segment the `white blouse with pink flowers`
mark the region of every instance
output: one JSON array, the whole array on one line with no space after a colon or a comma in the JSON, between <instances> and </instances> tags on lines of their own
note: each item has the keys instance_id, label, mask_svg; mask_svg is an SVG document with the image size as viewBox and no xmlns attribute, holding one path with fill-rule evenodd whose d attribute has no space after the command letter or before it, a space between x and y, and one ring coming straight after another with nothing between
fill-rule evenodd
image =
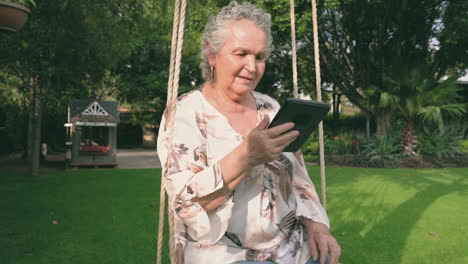
<instances>
[{"instance_id":1,"label":"white blouse with pink flowers","mask_svg":"<svg viewBox=\"0 0 468 264\"><path fill-rule=\"evenodd\" d=\"M171 143L166 125L168 111L164 113L159 130L157 146L158 154L163 166L163 174L171 208L174 212L176 253L177 264L231 263L244 260L270 260L279 264L304 264L310 257L306 234L301 219L304 217L329 226L327 214L321 205L313 184L308 175L301 152L291 153L284 152L274 161L255 167L243 181L238 185L229 199L213 212L207 213L196 200L223 187L222 171L220 167L220 160L243 142L244 138L232 128L225 116L218 111L204 98L200 88L178 97L174 127L174 133ZM257 106L257 125L266 114L272 119L280 107L277 101L266 95L253 91Z\"/></svg>"}]
</instances>

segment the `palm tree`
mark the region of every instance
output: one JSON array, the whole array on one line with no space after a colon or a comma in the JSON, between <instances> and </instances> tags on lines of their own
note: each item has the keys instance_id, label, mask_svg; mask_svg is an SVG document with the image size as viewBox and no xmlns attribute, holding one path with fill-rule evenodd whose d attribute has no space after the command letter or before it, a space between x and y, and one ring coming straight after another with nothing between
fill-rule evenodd
<instances>
[{"instance_id":1,"label":"palm tree","mask_svg":"<svg viewBox=\"0 0 468 264\"><path fill-rule=\"evenodd\" d=\"M454 116L460 116L466 112L464 104L458 103L460 98L459 92L461 88L456 84L458 76L452 76L441 82L434 81L430 70L427 65L409 65L407 64L393 70L391 76L384 77L384 84L388 86L388 90L380 95L379 107L401 112L406 124L402 134L401 140L402 154L407 156L418 155L415 151L417 143L415 132L415 121L422 121L423 125L436 126L442 134L444 127L444 117L451 115Z\"/></svg>"}]
</instances>

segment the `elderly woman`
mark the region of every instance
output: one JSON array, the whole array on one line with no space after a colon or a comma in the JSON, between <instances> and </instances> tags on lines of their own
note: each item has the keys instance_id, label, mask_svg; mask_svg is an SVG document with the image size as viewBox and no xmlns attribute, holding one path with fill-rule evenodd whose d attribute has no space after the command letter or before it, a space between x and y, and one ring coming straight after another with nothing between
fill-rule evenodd
<instances>
[{"instance_id":1,"label":"elderly woman","mask_svg":"<svg viewBox=\"0 0 468 264\"><path fill-rule=\"evenodd\" d=\"M269 96L254 91L264 72L266 61L272 49L271 24L270 15L250 4L232 2L218 13L207 25L202 39L201 68L206 81L201 87L178 98L172 139L167 128L168 117L165 113L161 122L158 140L158 152L163 165L163 173L170 204L175 213L175 227L176 255L178 264L233 263L262 263L299 264L324 262L337 263L341 249L329 230L329 220L319 201L315 188L308 175L301 153L282 152L284 148L299 135L292 122L271 128L267 128L270 121L279 109L279 104Z\"/></svg>"}]
</instances>

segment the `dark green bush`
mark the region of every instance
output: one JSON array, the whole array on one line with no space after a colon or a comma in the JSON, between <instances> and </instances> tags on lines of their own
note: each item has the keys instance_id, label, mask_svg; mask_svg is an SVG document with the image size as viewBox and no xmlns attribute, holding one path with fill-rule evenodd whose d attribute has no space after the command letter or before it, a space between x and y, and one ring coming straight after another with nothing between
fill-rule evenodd
<instances>
[{"instance_id":1,"label":"dark green bush","mask_svg":"<svg viewBox=\"0 0 468 264\"><path fill-rule=\"evenodd\" d=\"M325 156L327 160L336 163L342 163L339 161L344 160L336 156L350 154L354 154L359 153L362 147L362 143L365 139L364 133L360 131L349 131L351 132L342 133L336 136L332 137L325 136L324 139ZM314 132L308 139L305 143L302 148L303 153L306 161L314 162L318 161L319 157L319 152L318 133ZM344 159L349 161L349 158Z\"/></svg>"},{"instance_id":2,"label":"dark green bush","mask_svg":"<svg viewBox=\"0 0 468 264\"><path fill-rule=\"evenodd\" d=\"M312 162L317 162L319 159L319 142L317 141L309 140L303 145L302 149L305 161Z\"/></svg>"},{"instance_id":3,"label":"dark green bush","mask_svg":"<svg viewBox=\"0 0 468 264\"><path fill-rule=\"evenodd\" d=\"M336 136L345 133L349 131L359 131L364 134L366 127L366 115L362 113L360 113L353 115L340 115L339 119L334 119L330 113L324 120L324 129L327 135ZM371 118L370 123L371 131L375 131L375 124Z\"/></svg>"},{"instance_id":4,"label":"dark green bush","mask_svg":"<svg viewBox=\"0 0 468 264\"><path fill-rule=\"evenodd\" d=\"M338 136L334 136L336 137L326 139L325 142L325 153L328 155L339 155L348 154L352 152L352 146L351 142L343 137Z\"/></svg>"},{"instance_id":5,"label":"dark green bush","mask_svg":"<svg viewBox=\"0 0 468 264\"><path fill-rule=\"evenodd\" d=\"M361 153L360 157L356 157L358 158L361 165L371 167L381 167L386 168L393 167L397 166L400 160L400 145L396 137L389 136L387 137L376 137L372 138L365 144L362 152Z\"/></svg>"},{"instance_id":6,"label":"dark green bush","mask_svg":"<svg viewBox=\"0 0 468 264\"><path fill-rule=\"evenodd\" d=\"M461 152L466 153L468 153L468 140L460 140L458 144L458 148L459 148Z\"/></svg>"},{"instance_id":7,"label":"dark green bush","mask_svg":"<svg viewBox=\"0 0 468 264\"><path fill-rule=\"evenodd\" d=\"M454 159L458 156L462 155L462 151L459 145L465 134L466 128L463 124L450 124L445 127L443 131L439 131L438 129L432 129L429 127L424 128L422 133L419 136L419 140L418 149L419 153L426 157L432 158L436 158L441 161Z\"/></svg>"}]
</instances>

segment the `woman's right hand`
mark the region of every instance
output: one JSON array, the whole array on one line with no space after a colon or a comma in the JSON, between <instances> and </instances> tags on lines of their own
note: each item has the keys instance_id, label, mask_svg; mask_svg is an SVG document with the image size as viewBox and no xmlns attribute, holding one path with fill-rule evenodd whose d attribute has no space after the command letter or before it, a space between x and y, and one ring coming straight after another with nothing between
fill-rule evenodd
<instances>
[{"instance_id":1,"label":"woman's right hand","mask_svg":"<svg viewBox=\"0 0 468 264\"><path fill-rule=\"evenodd\" d=\"M299 134L298 130L290 130L294 127L294 123L290 122L286 123L270 128L268 128L270 121L267 114L259 124L247 137L244 142L248 164L252 167L275 160L288 145L296 139Z\"/></svg>"}]
</instances>

